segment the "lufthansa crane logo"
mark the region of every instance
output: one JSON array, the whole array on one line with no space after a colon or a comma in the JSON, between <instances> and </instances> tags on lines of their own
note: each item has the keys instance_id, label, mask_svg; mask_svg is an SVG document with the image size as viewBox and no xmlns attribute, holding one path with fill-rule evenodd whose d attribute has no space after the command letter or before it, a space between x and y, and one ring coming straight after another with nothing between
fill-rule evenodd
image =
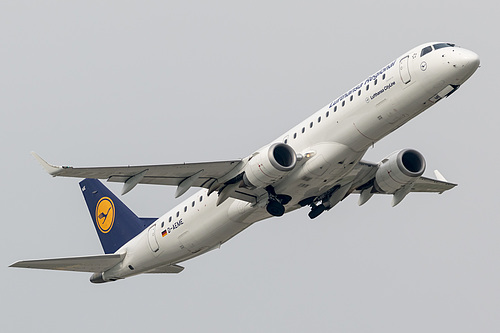
<instances>
[{"instance_id":1,"label":"lufthansa crane logo","mask_svg":"<svg viewBox=\"0 0 500 333\"><path fill-rule=\"evenodd\" d=\"M107 197L102 197L98 202L96 208L96 222L99 229L102 233L108 233L113 226L115 215L115 207L111 199Z\"/></svg>"}]
</instances>

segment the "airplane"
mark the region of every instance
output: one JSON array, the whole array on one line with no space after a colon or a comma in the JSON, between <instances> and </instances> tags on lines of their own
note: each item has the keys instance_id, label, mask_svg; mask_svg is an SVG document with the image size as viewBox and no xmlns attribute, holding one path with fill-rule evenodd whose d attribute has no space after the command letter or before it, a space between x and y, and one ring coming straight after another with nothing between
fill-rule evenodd
<instances>
[{"instance_id":1,"label":"airplane","mask_svg":"<svg viewBox=\"0 0 500 333\"><path fill-rule=\"evenodd\" d=\"M398 205L410 192L442 193L456 187L435 170L435 179L422 177L427 164L422 154L414 149L402 149L389 155L377 163L361 160L366 151L378 141L427 109L452 94L473 75L480 65L479 55L451 43L433 42L415 47L379 70L276 139L242 159L213 162L113 167L85 167L57 166L50 164L34 153L35 157L48 173L55 177L70 177L85 178L79 183L105 254L88 256L18 261L9 267L90 272L92 284L114 281L143 273L180 273L184 268L178 264L217 248L256 222L272 217L277 217L303 207L309 207L308 217L313 219L332 208L351 194L359 194L358 205L364 205L375 193L392 195L392 206ZM180 197L194 186L202 189L159 218L140 218L97 179L123 183L122 195L130 191L138 184L153 184L177 186L175 197Z\"/></svg>"}]
</instances>

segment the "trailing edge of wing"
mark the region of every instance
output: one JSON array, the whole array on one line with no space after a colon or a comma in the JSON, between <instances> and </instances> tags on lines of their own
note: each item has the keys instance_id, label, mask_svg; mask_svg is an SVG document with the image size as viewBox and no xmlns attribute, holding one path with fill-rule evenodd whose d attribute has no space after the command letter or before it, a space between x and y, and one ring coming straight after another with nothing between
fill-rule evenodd
<instances>
[{"instance_id":1,"label":"trailing edge of wing","mask_svg":"<svg viewBox=\"0 0 500 333\"><path fill-rule=\"evenodd\" d=\"M209 162L156 165L130 166L104 167L85 167L57 166L49 164L33 151L32 154L49 174L55 177L70 177L83 178L106 179L111 182L127 183L129 190L137 184L149 184L179 186L184 180L195 175L196 176L191 186L208 188L213 182L225 176L239 165L241 160L236 160Z\"/></svg>"},{"instance_id":2,"label":"trailing edge of wing","mask_svg":"<svg viewBox=\"0 0 500 333\"><path fill-rule=\"evenodd\" d=\"M99 255L75 257L56 258L31 260L19 261L9 266L12 267L54 270L88 272L92 273L105 271L122 261L126 254L106 254L104 255Z\"/></svg>"}]
</instances>

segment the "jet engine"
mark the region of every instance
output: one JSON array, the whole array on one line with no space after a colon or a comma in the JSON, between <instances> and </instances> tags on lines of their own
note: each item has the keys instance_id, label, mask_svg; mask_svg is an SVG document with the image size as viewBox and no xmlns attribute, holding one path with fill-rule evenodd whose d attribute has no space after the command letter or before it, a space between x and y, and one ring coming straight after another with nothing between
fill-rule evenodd
<instances>
[{"instance_id":1,"label":"jet engine","mask_svg":"<svg viewBox=\"0 0 500 333\"><path fill-rule=\"evenodd\" d=\"M297 161L297 157L295 152L291 146L283 143L276 143L254 154L249 160L244 171L243 181L248 187L261 188L271 184L283 177L285 174L294 169Z\"/></svg>"},{"instance_id":2,"label":"jet engine","mask_svg":"<svg viewBox=\"0 0 500 333\"><path fill-rule=\"evenodd\" d=\"M404 149L393 153L380 162L375 177L374 185L377 191L384 193L390 193L392 194L406 185L411 183L421 176L425 172L426 163L422 154L415 150L411 149Z\"/></svg>"}]
</instances>

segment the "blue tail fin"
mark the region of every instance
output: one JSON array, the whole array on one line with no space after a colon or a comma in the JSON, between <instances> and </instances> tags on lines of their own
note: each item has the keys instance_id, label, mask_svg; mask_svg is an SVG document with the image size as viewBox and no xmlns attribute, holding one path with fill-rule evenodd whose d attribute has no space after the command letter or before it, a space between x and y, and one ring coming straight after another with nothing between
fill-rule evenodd
<instances>
[{"instance_id":1,"label":"blue tail fin","mask_svg":"<svg viewBox=\"0 0 500 333\"><path fill-rule=\"evenodd\" d=\"M126 243L137 235L147 227L155 219L142 219L138 217L120 200L107 188L98 180L94 179L85 179L80 182L80 186L102 246L105 253L113 253Z\"/></svg>"}]
</instances>

